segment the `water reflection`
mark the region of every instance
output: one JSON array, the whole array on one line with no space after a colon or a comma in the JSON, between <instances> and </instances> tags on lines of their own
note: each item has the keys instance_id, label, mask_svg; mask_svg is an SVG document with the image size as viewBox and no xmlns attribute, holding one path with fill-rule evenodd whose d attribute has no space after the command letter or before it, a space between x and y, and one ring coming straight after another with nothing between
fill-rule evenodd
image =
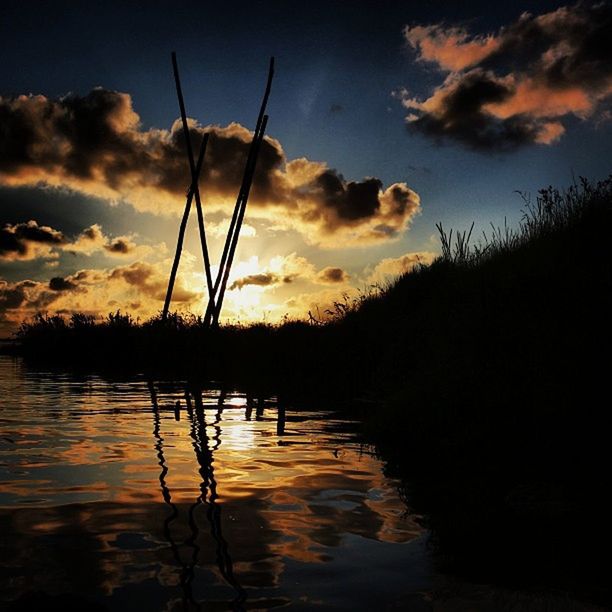
<instances>
[{"instance_id":1,"label":"water reflection","mask_svg":"<svg viewBox=\"0 0 612 612\"><path fill-rule=\"evenodd\" d=\"M288 605L293 609L380 609L392 604L425 610L422 593L429 585L429 567L421 531L397 495L396 482L385 477L380 462L359 443L354 423L324 411L296 412L270 398L250 398L227 389L218 391L138 380L109 384L95 377L77 379L24 370L20 364L0 358L0 525L4 538L0 560L0 601L19 601L35 591L54 598L66 593L113 610L132 609L135 602L146 610L265 609Z\"/></svg>"}]
</instances>

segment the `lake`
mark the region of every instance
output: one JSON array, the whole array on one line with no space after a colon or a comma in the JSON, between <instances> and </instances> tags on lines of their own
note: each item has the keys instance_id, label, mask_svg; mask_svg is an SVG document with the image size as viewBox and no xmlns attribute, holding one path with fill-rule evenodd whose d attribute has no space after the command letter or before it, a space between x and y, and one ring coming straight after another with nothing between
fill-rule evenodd
<instances>
[{"instance_id":1,"label":"lake","mask_svg":"<svg viewBox=\"0 0 612 612\"><path fill-rule=\"evenodd\" d=\"M254 402L238 391L223 394L217 389L194 390L177 383L150 383L143 378L121 381L28 369L19 359L0 356L0 515L2 539L0 562L1 605L17 610L58 605L63 609L140 610L256 609L329 610L430 609L431 565L425 532L398 493L399 482L385 475L385 466L371 447L361 442L358 422L314 404L309 411L285 408L269 397Z\"/></svg>"}]
</instances>

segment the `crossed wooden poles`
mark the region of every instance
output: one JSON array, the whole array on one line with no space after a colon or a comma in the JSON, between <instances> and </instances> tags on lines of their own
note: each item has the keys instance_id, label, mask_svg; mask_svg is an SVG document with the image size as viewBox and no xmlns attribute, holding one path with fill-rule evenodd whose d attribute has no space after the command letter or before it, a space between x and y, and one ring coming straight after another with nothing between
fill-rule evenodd
<instances>
[{"instance_id":1,"label":"crossed wooden poles","mask_svg":"<svg viewBox=\"0 0 612 612\"><path fill-rule=\"evenodd\" d=\"M174 76L191 176L191 182L187 195L185 208L180 225L175 255L169 279L168 287L162 313L162 320L167 319L181 254L185 232L193 200L195 199L200 239L203 255L207 288L209 298L204 317L205 326L217 327L225 293L245 213L259 152L269 117L265 113L274 73L274 58L270 59L268 78L255 129L249 148L242 181L238 194L216 277L213 282L208 249L203 212L199 189L199 179L209 138L209 133L205 133L202 139L197 161L195 163L190 137L176 56L173 51L172 56Z\"/></svg>"}]
</instances>

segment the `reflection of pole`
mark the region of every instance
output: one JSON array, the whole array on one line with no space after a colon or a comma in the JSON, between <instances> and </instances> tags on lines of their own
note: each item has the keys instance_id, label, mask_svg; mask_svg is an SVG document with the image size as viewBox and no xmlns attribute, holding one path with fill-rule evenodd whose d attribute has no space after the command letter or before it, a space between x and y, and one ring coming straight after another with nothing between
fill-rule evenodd
<instances>
[{"instance_id":1,"label":"reflection of pole","mask_svg":"<svg viewBox=\"0 0 612 612\"><path fill-rule=\"evenodd\" d=\"M184 563L181 561L180 553L171 533L170 526L173 521L178 517L178 510L176 506L172 501L171 493L166 482L166 476L168 472L163 449L163 438L161 435L161 420L156 391L153 382L149 380L148 385L152 403L154 427L153 434L156 441L154 447L157 453L158 463L161 468L159 479L163 500L171 508L171 514L163 521L163 532L165 537L169 544L175 560L177 564L181 567L180 579L180 583L183 590L183 600L185 609L188 609L188 603L193 603L199 610L199 605L194 601L191 586L191 575ZM194 544L194 556L198 555L199 549Z\"/></svg>"},{"instance_id":2,"label":"reflection of pole","mask_svg":"<svg viewBox=\"0 0 612 612\"><path fill-rule=\"evenodd\" d=\"M284 402L279 399L278 403L277 414L277 436L283 436L285 431L286 415L286 410Z\"/></svg>"},{"instance_id":3,"label":"reflection of pole","mask_svg":"<svg viewBox=\"0 0 612 612\"><path fill-rule=\"evenodd\" d=\"M200 486L201 495L199 499L206 502L207 489L209 493L208 498L207 518L211 527L211 534L217 545L216 557L218 569L227 583L236 591L237 595L233 602L233 609L238 610L243 610L243 604L246 600L247 594L234 575L232 559L229 553L228 545L222 534L221 511L221 506L217 504L217 483L214 475L213 452L221 445L220 436L221 430L219 423L222 412L222 406L218 409L216 418L212 425L215 432L213 436L214 442L213 451L209 446L204 411L197 408L202 405L200 389L194 395L194 401L196 409L192 419L191 435L194 449L199 466L199 473L202 479Z\"/></svg>"},{"instance_id":4,"label":"reflection of pole","mask_svg":"<svg viewBox=\"0 0 612 612\"><path fill-rule=\"evenodd\" d=\"M260 396L258 398L256 412L256 420L261 420L263 416L264 412L264 398Z\"/></svg>"},{"instance_id":5,"label":"reflection of pole","mask_svg":"<svg viewBox=\"0 0 612 612\"><path fill-rule=\"evenodd\" d=\"M246 395L246 399L245 420L250 421L252 416L253 402L253 396L248 391Z\"/></svg>"}]
</instances>

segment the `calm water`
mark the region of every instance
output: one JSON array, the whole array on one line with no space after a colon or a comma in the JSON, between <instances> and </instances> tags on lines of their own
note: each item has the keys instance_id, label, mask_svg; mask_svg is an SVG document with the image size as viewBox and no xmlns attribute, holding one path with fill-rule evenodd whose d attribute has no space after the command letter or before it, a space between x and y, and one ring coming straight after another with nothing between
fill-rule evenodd
<instances>
[{"instance_id":1,"label":"calm water","mask_svg":"<svg viewBox=\"0 0 612 612\"><path fill-rule=\"evenodd\" d=\"M81 378L28 370L20 361L0 356L0 608L9 601L69 595L78 605L111 610L151 610L288 608L326 610L428 609L426 597L431 575L424 534L398 495L397 482L384 476L382 463L358 440L357 424L328 411L280 411L272 398L249 409L244 394L229 393L220 406L218 391L203 391L201 403L178 386L155 385L152 393L145 380L111 383L94 376Z\"/></svg>"}]
</instances>

